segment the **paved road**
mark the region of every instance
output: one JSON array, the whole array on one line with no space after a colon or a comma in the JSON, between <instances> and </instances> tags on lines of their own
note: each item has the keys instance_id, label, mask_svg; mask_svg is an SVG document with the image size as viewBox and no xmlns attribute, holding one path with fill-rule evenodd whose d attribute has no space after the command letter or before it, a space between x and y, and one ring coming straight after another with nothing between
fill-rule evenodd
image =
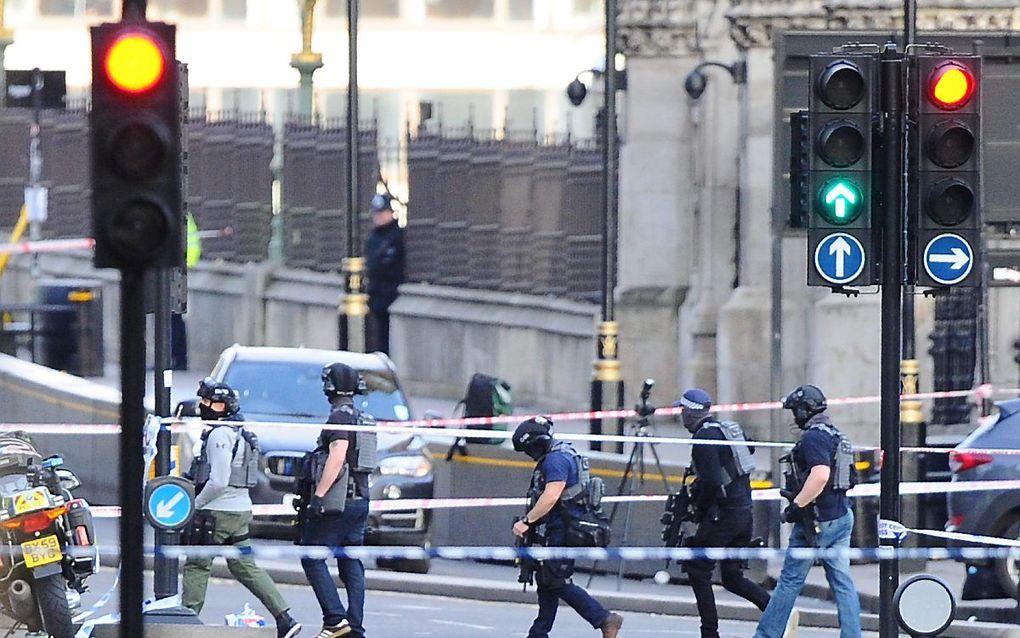
<instances>
[{"instance_id":1,"label":"paved road","mask_svg":"<svg viewBox=\"0 0 1020 638\"><path fill-rule=\"evenodd\" d=\"M524 637L536 611L536 605L491 602L383 592L369 592L366 605L366 628L371 638L404 638L410 636L432 636L445 638ZM631 613L626 613L624 630L620 637L645 636L697 637L699 633L697 618ZM214 579L211 583L202 619L208 624L221 624L225 615L240 611L247 601L260 613L266 613L254 597L233 581ZM309 587L283 584L281 591L292 607L292 614L306 627L301 635L307 637L314 636L321 621L318 606ZM562 608L553 637L596 636L590 627L568 608ZM752 623L723 621L720 634L726 638L750 638L755 630ZM85 603L90 604L109 588L113 579L113 569L108 569L92 580L93 590L86 596ZM838 631L804 628L798 634L798 638L835 638ZM117 609L115 599L102 611L107 612ZM867 638L874 638L874 634L866 633Z\"/></svg>"}]
</instances>

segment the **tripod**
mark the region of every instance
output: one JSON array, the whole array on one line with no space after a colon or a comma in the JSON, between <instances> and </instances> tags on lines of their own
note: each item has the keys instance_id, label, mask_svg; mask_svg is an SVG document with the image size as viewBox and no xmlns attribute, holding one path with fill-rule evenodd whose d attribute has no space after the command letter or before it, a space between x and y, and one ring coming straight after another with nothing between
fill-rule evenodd
<instances>
[{"instance_id":1,"label":"tripod","mask_svg":"<svg viewBox=\"0 0 1020 638\"><path fill-rule=\"evenodd\" d=\"M645 447L649 450L660 478L668 494L669 491L668 481L655 445L638 439L634 444L615 496L634 496L635 482L643 489L646 483L646 464ZM651 428L650 418L655 412L656 408L648 404L651 390L655 383L654 379L645 379L640 395L640 403L635 406L636 417L630 424L631 436L649 437ZM633 501L628 501L625 508L623 536L619 545L625 546L629 537L633 510ZM624 563L621 559L617 575L617 591L621 588ZM610 523L615 521L620 502L616 501L610 511ZM592 566L587 586L591 585L598 564L597 560Z\"/></svg>"}]
</instances>

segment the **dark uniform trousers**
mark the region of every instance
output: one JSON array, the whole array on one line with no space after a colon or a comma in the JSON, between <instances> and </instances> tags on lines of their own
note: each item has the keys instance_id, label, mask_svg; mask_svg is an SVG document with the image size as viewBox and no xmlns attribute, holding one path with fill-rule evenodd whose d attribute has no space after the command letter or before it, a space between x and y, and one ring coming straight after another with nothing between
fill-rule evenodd
<instances>
[{"instance_id":1,"label":"dark uniform trousers","mask_svg":"<svg viewBox=\"0 0 1020 638\"><path fill-rule=\"evenodd\" d=\"M547 638L554 624L560 599L571 607L594 628L599 628L606 620L610 613L585 590L571 581L574 569L574 560L547 560L541 562L541 567L536 573L539 612L528 633L528 638ZM548 530L547 546L565 546L565 530Z\"/></svg>"},{"instance_id":2,"label":"dark uniform trousers","mask_svg":"<svg viewBox=\"0 0 1020 638\"><path fill-rule=\"evenodd\" d=\"M720 509L716 520L707 520L700 524L697 531L688 544L692 548L714 547L745 548L750 544L753 528L752 510L748 509ZM719 638L718 627L718 617L712 585L712 575L716 561L705 559L696 559L685 563L684 568L688 575L691 588L694 592L701 621L701 638ZM770 597L767 591L744 576L742 560L722 560L720 564L721 580L725 589L749 601L763 611L767 607Z\"/></svg>"}]
</instances>

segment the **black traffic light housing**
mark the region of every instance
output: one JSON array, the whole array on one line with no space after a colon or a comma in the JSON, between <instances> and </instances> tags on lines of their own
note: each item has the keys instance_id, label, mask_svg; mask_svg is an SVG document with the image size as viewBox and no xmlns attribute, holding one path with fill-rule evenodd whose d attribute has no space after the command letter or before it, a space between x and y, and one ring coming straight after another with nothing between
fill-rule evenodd
<instances>
[{"instance_id":1,"label":"black traffic light housing","mask_svg":"<svg viewBox=\"0 0 1020 638\"><path fill-rule=\"evenodd\" d=\"M875 116L878 110L878 54L866 52L849 53L812 55L810 59L810 94L807 126L793 132L796 138L790 151L806 154L807 178L791 184L794 210L806 206L808 231L808 285L836 287L873 285L878 282L876 239L873 235L873 204L872 163Z\"/></svg>"},{"instance_id":2,"label":"black traffic light housing","mask_svg":"<svg viewBox=\"0 0 1020 638\"><path fill-rule=\"evenodd\" d=\"M136 270L183 265L182 159L181 150L180 97L175 51L175 26L162 23L126 21L92 26L92 106L90 117L92 180L92 220L95 243L94 266Z\"/></svg>"},{"instance_id":3,"label":"black traffic light housing","mask_svg":"<svg viewBox=\"0 0 1020 638\"><path fill-rule=\"evenodd\" d=\"M911 200L909 207L915 230L909 252L914 262L908 266L918 286L941 287L953 285L974 286L979 284L981 213L981 57L972 55L922 53L913 59L911 67L910 96L911 120L917 123L912 137Z\"/></svg>"}]
</instances>

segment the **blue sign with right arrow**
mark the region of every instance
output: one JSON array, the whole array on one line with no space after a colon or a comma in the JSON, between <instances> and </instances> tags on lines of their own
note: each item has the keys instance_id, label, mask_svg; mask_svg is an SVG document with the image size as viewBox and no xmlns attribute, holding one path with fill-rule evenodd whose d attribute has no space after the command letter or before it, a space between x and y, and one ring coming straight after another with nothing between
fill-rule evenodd
<instances>
[{"instance_id":1,"label":"blue sign with right arrow","mask_svg":"<svg viewBox=\"0 0 1020 638\"><path fill-rule=\"evenodd\" d=\"M938 283L949 286L959 283L965 279L971 272L974 260L973 250L968 241L961 236L953 233L943 233L931 239L925 248L923 255L924 268L929 276Z\"/></svg>"},{"instance_id":2,"label":"blue sign with right arrow","mask_svg":"<svg viewBox=\"0 0 1020 638\"><path fill-rule=\"evenodd\" d=\"M848 283L860 276L865 267L865 249L859 240L851 234L841 232L837 232L824 237L816 246L814 257L814 265L821 277L830 283L840 285Z\"/></svg>"}]
</instances>

